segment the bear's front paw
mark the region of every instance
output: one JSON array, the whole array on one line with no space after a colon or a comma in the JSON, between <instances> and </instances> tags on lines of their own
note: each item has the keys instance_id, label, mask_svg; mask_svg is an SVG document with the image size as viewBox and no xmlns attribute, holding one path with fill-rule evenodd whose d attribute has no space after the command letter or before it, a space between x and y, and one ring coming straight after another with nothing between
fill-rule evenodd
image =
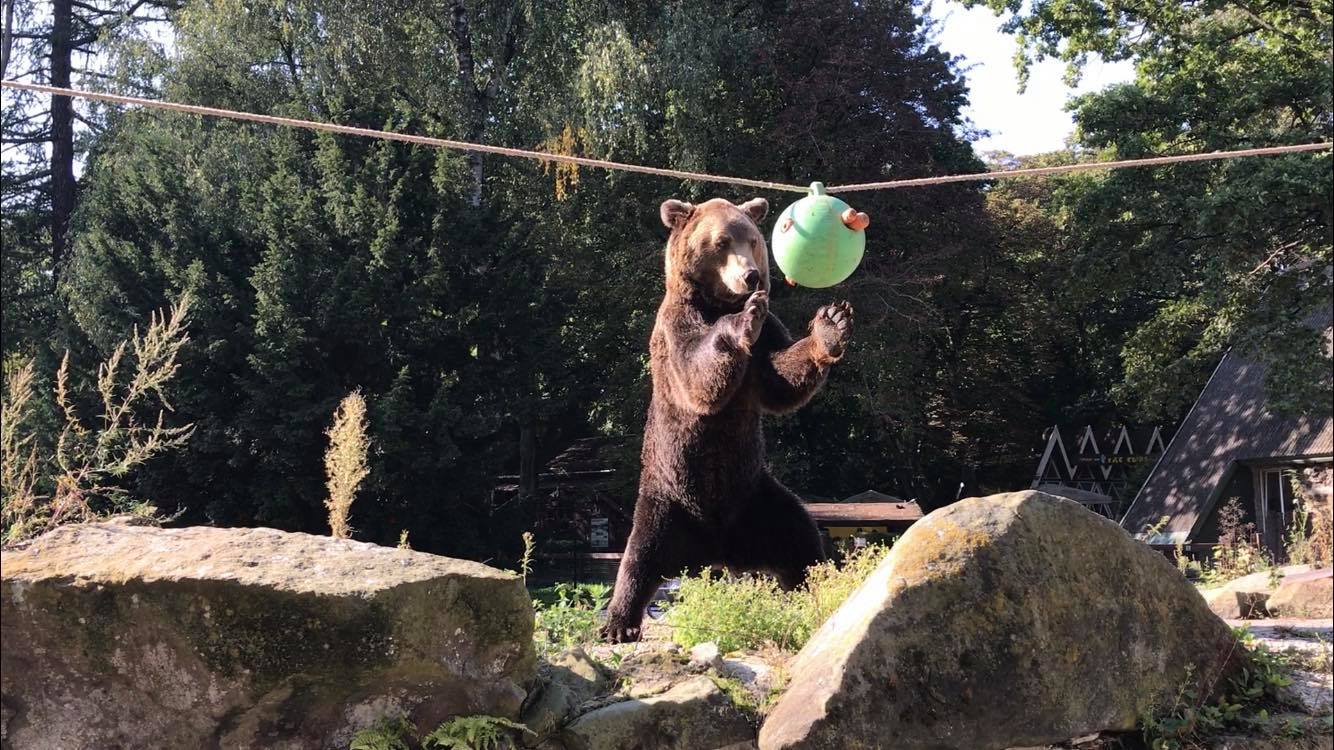
<instances>
[{"instance_id":1,"label":"bear's front paw","mask_svg":"<svg viewBox=\"0 0 1334 750\"><path fill-rule=\"evenodd\" d=\"M819 308L811 325L811 333L816 339L827 358L835 361L842 356L850 339L853 317L853 307L846 301L841 301Z\"/></svg>"},{"instance_id":2,"label":"bear's front paw","mask_svg":"<svg viewBox=\"0 0 1334 750\"><path fill-rule=\"evenodd\" d=\"M768 293L764 290L760 290L751 294L741 312L733 315L738 342L743 348L748 350L758 339L768 312Z\"/></svg>"}]
</instances>

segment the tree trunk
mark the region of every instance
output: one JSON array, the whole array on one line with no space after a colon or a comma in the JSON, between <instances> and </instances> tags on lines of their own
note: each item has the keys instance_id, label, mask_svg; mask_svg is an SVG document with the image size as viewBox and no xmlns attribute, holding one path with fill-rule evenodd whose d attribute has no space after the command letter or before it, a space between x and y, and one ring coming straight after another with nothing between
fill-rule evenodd
<instances>
[{"instance_id":1,"label":"tree trunk","mask_svg":"<svg viewBox=\"0 0 1334 750\"><path fill-rule=\"evenodd\" d=\"M478 84L476 78L476 67L472 43L472 38L467 8L463 0L452 0L450 7L454 54L459 80L462 85L469 109L467 116L469 124L467 136L471 142L480 142L485 132L485 119L488 100L485 92ZM472 179L470 203L474 208L481 206L483 177L483 162L481 153L470 153L468 157Z\"/></svg>"},{"instance_id":2,"label":"tree trunk","mask_svg":"<svg viewBox=\"0 0 1334 750\"><path fill-rule=\"evenodd\" d=\"M537 453L535 421L531 416L525 417L520 429L520 447L519 496L521 507L530 508L529 502L535 497L537 490Z\"/></svg>"},{"instance_id":3,"label":"tree trunk","mask_svg":"<svg viewBox=\"0 0 1334 750\"><path fill-rule=\"evenodd\" d=\"M76 185L73 168L74 162L74 115L72 98L53 95L50 107L51 137L51 218L50 223L53 269L53 279L58 279L66 259L69 227L75 204ZM71 82L73 43L73 0L54 0L52 11L51 53L50 64L52 86L68 88Z\"/></svg>"},{"instance_id":4,"label":"tree trunk","mask_svg":"<svg viewBox=\"0 0 1334 750\"><path fill-rule=\"evenodd\" d=\"M13 31L15 0L3 0L3 27L0 33L0 77L8 78L8 67L13 47Z\"/></svg>"}]
</instances>

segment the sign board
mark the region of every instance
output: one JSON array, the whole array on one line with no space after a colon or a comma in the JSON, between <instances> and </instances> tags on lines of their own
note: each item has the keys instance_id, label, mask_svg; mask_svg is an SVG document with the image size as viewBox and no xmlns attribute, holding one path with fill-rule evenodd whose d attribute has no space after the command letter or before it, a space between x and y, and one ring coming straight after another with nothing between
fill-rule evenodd
<instances>
[{"instance_id":1,"label":"sign board","mask_svg":"<svg viewBox=\"0 0 1334 750\"><path fill-rule=\"evenodd\" d=\"M594 549L605 549L609 547L610 543L610 535L608 523L608 519L604 517L596 517L590 519L590 529L589 538L590 546Z\"/></svg>"}]
</instances>

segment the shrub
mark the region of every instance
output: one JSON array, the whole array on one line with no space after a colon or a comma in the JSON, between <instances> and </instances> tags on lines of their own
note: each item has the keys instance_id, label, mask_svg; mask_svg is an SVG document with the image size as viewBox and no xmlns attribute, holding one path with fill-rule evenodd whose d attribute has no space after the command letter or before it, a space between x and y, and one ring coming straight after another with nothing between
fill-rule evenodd
<instances>
[{"instance_id":1,"label":"shrub","mask_svg":"<svg viewBox=\"0 0 1334 750\"><path fill-rule=\"evenodd\" d=\"M1254 523L1244 521L1244 513L1239 499L1234 497L1229 499L1219 511L1219 543L1214 549L1211 563L1203 572L1203 581L1208 585L1214 585L1271 568L1273 563L1267 551L1253 541L1256 533Z\"/></svg>"},{"instance_id":2,"label":"shrub","mask_svg":"<svg viewBox=\"0 0 1334 750\"><path fill-rule=\"evenodd\" d=\"M429 734L422 738L422 747L426 750L503 750L519 746L514 737L517 732L528 732L527 727L502 717L479 715L454 718L442 724Z\"/></svg>"},{"instance_id":3,"label":"shrub","mask_svg":"<svg viewBox=\"0 0 1334 750\"><path fill-rule=\"evenodd\" d=\"M90 400L101 406L97 418L87 423L79 414L72 391L69 353L65 354L55 376L54 403L61 424L56 435L43 435L35 420L33 361L6 361L5 388L0 397L3 426L0 432L0 518L3 522L3 541L7 543L33 536L62 523L82 521L127 510L152 517L157 510L133 498L120 482L134 469L158 454L183 445L193 433L193 425L170 427L165 424L165 413L172 409L164 390L177 371L177 355L189 340L185 325L190 299L185 296L167 312L154 312L142 335L137 326L129 338L119 343L99 366ZM154 421L141 421L141 415L152 401L158 404Z\"/></svg>"},{"instance_id":4,"label":"shrub","mask_svg":"<svg viewBox=\"0 0 1334 750\"><path fill-rule=\"evenodd\" d=\"M784 592L772 578L752 575L714 579L707 572L696 576L682 576L676 599L668 611L667 618L673 632L673 640L687 648L703 642L714 641L723 652L744 648L753 648L767 642L784 649L796 649L809 635L806 617L802 611L798 592Z\"/></svg>"},{"instance_id":5,"label":"shrub","mask_svg":"<svg viewBox=\"0 0 1334 750\"><path fill-rule=\"evenodd\" d=\"M1280 655L1275 654L1246 631L1238 630L1239 648L1244 650L1246 665L1227 684L1214 701L1206 702L1190 685L1193 681L1189 673L1181 688L1169 705L1163 705L1141 718L1140 725L1145 744L1153 750L1184 750L1209 746L1207 739L1226 730L1260 728L1270 721L1269 709L1282 705L1282 690L1292 683L1287 673L1290 664Z\"/></svg>"},{"instance_id":6,"label":"shrub","mask_svg":"<svg viewBox=\"0 0 1334 750\"><path fill-rule=\"evenodd\" d=\"M1334 521L1331 517L1334 507L1331 503L1321 503L1307 492L1305 487L1294 477L1292 483L1295 500L1295 508L1292 522L1285 539L1285 551L1289 562L1295 564L1308 564L1318 567L1330 564L1334 533Z\"/></svg>"},{"instance_id":7,"label":"shrub","mask_svg":"<svg viewBox=\"0 0 1334 750\"><path fill-rule=\"evenodd\" d=\"M597 640L599 628L598 612L605 607L610 599L611 588L604 584L575 584L561 583L551 587L534 591L533 605L536 612L535 623L535 637L540 648L548 653Z\"/></svg>"},{"instance_id":8,"label":"shrub","mask_svg":"<svg viewBox=\"0 0 1334 750\"><path fill-rule=\"evenodd\" d=\"M359 391L354 391L342 400L334 413L333 422L327 433L330 442L325 454L325 466L329 496L325 503L328 510L331 535L337 538L348 538L352 530L348 522L351 506L360 483L369 473L367 457L369 441L366 435L366 403Z\"/></svg>"},{"instance_id":9,"label":"shrub","mask_svg":"<svg viewBox=\"0 0 1334 750\"><path fill-rule=\"evenodd\" d=\"M890 548L883 545L873 544L846 554L841 563L824 562L809 569L806 584L792 591L783 591L773 579L751 575L717 578L705 573L695 576L683 575L675 601L668 611L667 620L673 631L673 640L687 648L703 642L715 641L723 652L746 648L756 648L768 642L783 650L797 650L867 577L884 558Z\"/></svg>"}]
</instances>

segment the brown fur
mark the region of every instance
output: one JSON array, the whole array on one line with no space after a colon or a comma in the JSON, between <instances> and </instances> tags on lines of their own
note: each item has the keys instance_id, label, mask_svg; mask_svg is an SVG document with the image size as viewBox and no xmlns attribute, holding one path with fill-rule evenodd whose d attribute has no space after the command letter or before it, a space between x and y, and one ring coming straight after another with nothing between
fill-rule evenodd
<instances>
[{"instance_id":1,"label":"brown fur","mask_svg":"<svg viewBox=\"0 0 1334 750\"><path fill-rule=\"evenodd\" d=\"M613 641L637 640L644 607L663 577L713 564L740 571L764 571L776 574L784 587L799 585L807 567L823 557L818 532L796 496L775 480L767 471L761 421L763 413L788 413L807 403L824 382L830 366L843 355L850 333L852 309L845 301L818 310L806 337L794 341L782 323L768 311L768 251L758 225L767 211L767 202L757 198L740 206L718 198L697 206L669 200L661 208L662 221L671 231L666 250L666 289L650 340L653 393L644 434L641 477L632 531L622 560L604 634ZM754 288L745 287L746 271L759 272Z\"/></svg>"}]
</instances>

